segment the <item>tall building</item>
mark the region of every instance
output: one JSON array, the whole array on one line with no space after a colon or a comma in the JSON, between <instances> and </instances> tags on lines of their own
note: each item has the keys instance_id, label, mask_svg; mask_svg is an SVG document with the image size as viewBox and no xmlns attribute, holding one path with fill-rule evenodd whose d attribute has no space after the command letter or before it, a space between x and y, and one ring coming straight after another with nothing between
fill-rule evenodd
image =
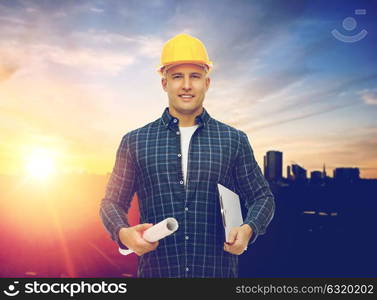
<instances>
[{"instance_id":1,"label":"tall building","mask_svg":"<svg viewBox=\"0 0 377 300\"><path fill-rule=\"evenodd\" d=\"M322 178L324 178L325 179L327 175L326 172L325 162L323 166Z\"/></svg>"},{"instance_id":2,"label":"tall building","mask_svg":"<svg viewBox=\"0 0 377 300\"><path fill-rule=\"evenodd\" d=\"M268 151L264 157L264 174L266 179L271 181L275 181L283 179L282 178L283 156L282 152L278 151Z\"/></svg>"}]
</instances>

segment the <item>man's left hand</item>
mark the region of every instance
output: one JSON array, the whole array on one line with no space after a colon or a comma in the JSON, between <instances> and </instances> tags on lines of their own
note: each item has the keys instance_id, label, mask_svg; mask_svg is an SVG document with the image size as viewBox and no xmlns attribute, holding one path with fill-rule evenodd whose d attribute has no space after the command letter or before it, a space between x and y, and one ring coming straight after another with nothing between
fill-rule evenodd
<instances>
[{"instance_id":1,"label":"man's left hand","mask_svg":"<svg viewBox=\"0 0 377 300\"><path fill-rule=\"evenodd\" d=\"M232 254L238 255L242 254L245 250L253 233L253 231L251 227L247 224L243 224L243 225L238 227L232 228L232 229L229 234L229 243L225 242L224 245L224 251L226 251Z\"/></svg>"}]
</instances>

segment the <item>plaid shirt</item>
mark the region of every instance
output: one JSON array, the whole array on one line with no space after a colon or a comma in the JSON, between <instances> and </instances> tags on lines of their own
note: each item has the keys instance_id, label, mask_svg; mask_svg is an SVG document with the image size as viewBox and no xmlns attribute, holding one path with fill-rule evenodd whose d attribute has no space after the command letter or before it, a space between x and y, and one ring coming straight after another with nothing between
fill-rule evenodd
<instances>
[{"instance_id":1,"label":"plaid shirt","mask_svg":"<svg viewBox=\"0 0 377 300\"><path fill-rule=\"evenodd\" d=\"M258 235L264 234L268 225L273 217L275 208L274 197L254 157L247 135L243 132L211 118L206 110L196 117L197 128L190 141L188 162L187 185L184 185L182 171L179 120L171 116L167 107L161 117L141 128L131 131L124 136L117 151L115 165L108 183L105 196L101 204L100 215L105 226L114 241L121 245L117 234L122 227L128 227L127 214L134 192L138 195L140 214L140 223L157 223L168 217L176 217L180 228L173 234L161 240L156 250L145 254L139 258L138 277L238 277L238 256L224 251L223 246L225 239L221 216L217 183L222 184L237 193L247 209L247 214L243 222L250 225L253 230L253 235L249 243L253 243Z\"/></svg>"}]
</instances>

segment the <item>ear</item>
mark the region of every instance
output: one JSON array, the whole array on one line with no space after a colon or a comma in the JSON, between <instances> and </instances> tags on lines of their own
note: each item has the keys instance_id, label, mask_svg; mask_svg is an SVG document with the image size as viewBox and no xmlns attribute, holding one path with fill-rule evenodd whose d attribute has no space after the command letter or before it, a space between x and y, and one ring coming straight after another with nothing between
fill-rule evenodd
<instances>
[{"instance_id":1,"label":"ear","mask_svg":"<svg viewBox=\"0 0 377 300\"><path fill-rule=\"evenodd\" d=\"M167 91L167 79L163 77L162 79L161 77L161 83L164 90L165 91Z\"/></svg>"},{"instance_id":2,"label":"ear","mask_svg":"<svg viewBox=\"0 0 377 300\"><path fill-rule=\"evenodd\" d=\"M206 89L207 91L210 85L211 81L210 77L207 77L205 78L206 82Z\"/></svg>"}]
</instances>

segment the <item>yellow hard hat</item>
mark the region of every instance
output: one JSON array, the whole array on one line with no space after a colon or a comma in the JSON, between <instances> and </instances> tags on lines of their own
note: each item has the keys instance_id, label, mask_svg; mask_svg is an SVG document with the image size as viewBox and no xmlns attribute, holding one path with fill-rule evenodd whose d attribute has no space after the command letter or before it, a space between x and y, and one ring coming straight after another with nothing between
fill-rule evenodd
<instances>
[{"instance_id":1,"label":"yellow hard hat","mask_svg":"<svg viewBox=\"0 0 377 300\"><path fill-rule=\"evenodd\" d=\"M163 48L160 61L160 65L156 71L162 75L165 67L178 64L187 63L192 63L201 65L206 66L209 73L213 66L213 63L209 59L206 49L203 43L198 39L187 34L179 34L174 37L166 42Z\"/></svg>"}]
</instances>

